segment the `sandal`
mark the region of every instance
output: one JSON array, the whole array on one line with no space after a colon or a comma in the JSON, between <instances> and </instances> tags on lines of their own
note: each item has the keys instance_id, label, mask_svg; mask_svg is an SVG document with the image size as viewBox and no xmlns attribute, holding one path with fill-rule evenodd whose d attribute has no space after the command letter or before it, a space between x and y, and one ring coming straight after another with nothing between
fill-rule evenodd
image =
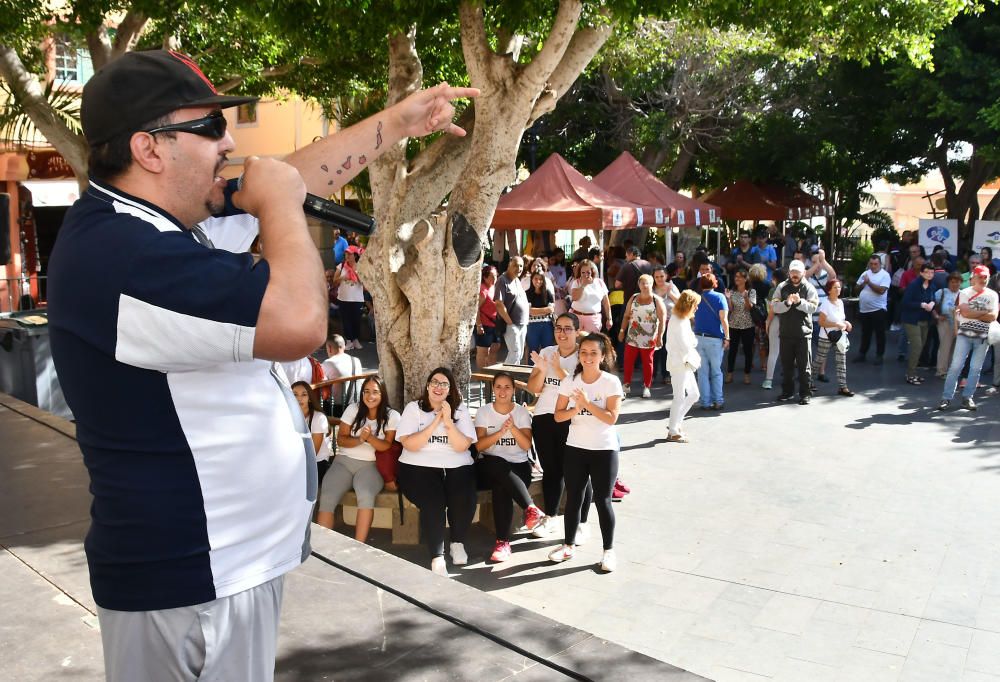
<instances>
[{"instance_id":1,"label":"sandal","mask_svg":"<svg viewBox=\"0 0 1000 682\"><path fill-rule=\"evenodd\" d=\"M676 434L672 435L668 435L666 439L668 443L685 443L689 442L687 438L682 434Z\"/></svg>"},{"instance_id":2,"label":"sandal","mask_svg":"<svg viewBox=\"0 0 1000 682\"><path fill-rule=\"evenodd\" d=\"M838 391L839 395L847 397L852 397L856 394L847 387L841 387Z\"/></svg>"},{"instance_id":3,"label":"sandal","mask_svg":"<svg viewBox=\"0 0 1000 682\"><path fill-rule=\"evenodd\" d=\"M909 376L907 377L906 378L906 382L912 385L918 385L922 383L922 381L920 378L913 376Z\"/></svg>"}]
</instances>

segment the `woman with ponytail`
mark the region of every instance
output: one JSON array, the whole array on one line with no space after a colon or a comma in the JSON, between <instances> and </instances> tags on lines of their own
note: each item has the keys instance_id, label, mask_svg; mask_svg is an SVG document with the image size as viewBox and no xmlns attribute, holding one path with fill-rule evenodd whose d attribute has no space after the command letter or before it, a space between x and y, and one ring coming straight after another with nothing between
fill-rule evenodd
<instances>
[{"instance_id":1,"label":"woman with ponytail","mask_svg":"<svg viewBox=\"0 0 1000 682\"><path fill-rule=\"evenodd\" d=\"M578 353L579 362L572 376L562 380L555 412L555 422L570 422L566 446L564 472L567 494L564 524L565 535L564 544L549 554L549 559L557 563L573 558L584 492L588 483L592 483L594 502L597 508L603 542L602 571L610 572L616 569L616 557L613 549L615 518L612 502L612 494L618 471L619 440L615 427L618 418L623 393L621 381L611 372L616 363L612 341L602 333L591 333L580 341Z\"/></svg>"}]
</instances>

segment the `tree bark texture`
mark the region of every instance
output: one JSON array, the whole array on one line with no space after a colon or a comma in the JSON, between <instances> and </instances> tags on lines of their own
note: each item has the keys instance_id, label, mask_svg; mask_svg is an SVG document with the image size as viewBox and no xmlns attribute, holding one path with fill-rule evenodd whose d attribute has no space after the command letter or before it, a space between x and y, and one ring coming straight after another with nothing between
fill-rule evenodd
<instances>
[{"instance_id":1,"label":"tree bark texture","mask_svg":"<svg viewBox=\"0 0 1000 682\"><path fill-rule=\"evenodd\" d=\"M468 385L470 344L476 315L483 243L501 192L514 180L517 149L524 129L538 116L550 111L611 34L609 29L577 29L582 7L578 0L561 0L551 31L539 53L527 64L518 64L511 53L497 54L488 41L482 7L465 1L459 7L463 52L472 85L482 90L474 105L474 128L466 138L440 137L408 161L403 140L369 167L378 228L360 265L362 278L375 306L380 370L395 406L421 395L429 372L440 365L452 368L461 387ZM421 87L422 70L416 46L415 30L389 38L389 104ZM445 197L448 207L438 211ZM506 49L510 40L500 41Z\"/></svg>"}]
</instances>

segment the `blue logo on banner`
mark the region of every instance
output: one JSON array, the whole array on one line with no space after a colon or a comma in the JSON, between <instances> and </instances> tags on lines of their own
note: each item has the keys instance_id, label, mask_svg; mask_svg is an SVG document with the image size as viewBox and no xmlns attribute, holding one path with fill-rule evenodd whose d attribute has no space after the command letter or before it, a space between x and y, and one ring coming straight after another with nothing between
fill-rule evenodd
<instances>
[{"instance_id":1,"label":"blue logo on banner","mask_svg":"<svg viewBox=\"0 0 1000 682\"><path fill-rule=\"evenodd\" d=\"M950 231L946 228L939 225L930 227L927 231L927 237L931 240L942 244L947 241L950 235Z\"/></svg>"},{"instance_id":2,"label":"blue logo on banner","mask_svg":"<svg viewBox=\"0 0 1000 682\"><path fill-rule=\"evenodd\" d=\"M1000 231L995 231L986 235L988 239L995 241L1000 241Z\"/></svg>"}]
</instances>

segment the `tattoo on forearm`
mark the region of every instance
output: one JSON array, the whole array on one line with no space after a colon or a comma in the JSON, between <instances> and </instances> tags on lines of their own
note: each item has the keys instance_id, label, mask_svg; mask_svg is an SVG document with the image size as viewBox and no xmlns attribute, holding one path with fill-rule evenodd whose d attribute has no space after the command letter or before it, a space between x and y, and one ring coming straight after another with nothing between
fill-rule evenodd
<instances>
[{"instance_id":1,"label":"tattoo on forearm","mask_svg":"<svg viewBox=\"0 0 1000 682\"><path fill-rule=\"evenodd\" d=\"M360 155L358 159L359 164L361 165L365 165L367 161L367 159L366 155Z\"/></svg>"},{"instance_id":2,"label":"tattoo on forearm","mask_svg":"<svg viewBox=\"0 0 1000 682\"><path fill-rule=\"evenodd\" d=\"M348 155L345 161L341 165L342 170L350 170L352 166L352 155ZM339 175L343 172L340 168L335 172Z\"/></svg>"},{"instance_id":3,"label":"tattoo on forearm","mask_svg":"<svg viewBox=\"0 0 1000 682\"><path fill-rule=\"evenodd\" d=\"M379 149L381 146L383 141L382 134L383 124L380 120L377 125L376 136L376 140L375 149Z\"/></svg>"}]
</instances>

